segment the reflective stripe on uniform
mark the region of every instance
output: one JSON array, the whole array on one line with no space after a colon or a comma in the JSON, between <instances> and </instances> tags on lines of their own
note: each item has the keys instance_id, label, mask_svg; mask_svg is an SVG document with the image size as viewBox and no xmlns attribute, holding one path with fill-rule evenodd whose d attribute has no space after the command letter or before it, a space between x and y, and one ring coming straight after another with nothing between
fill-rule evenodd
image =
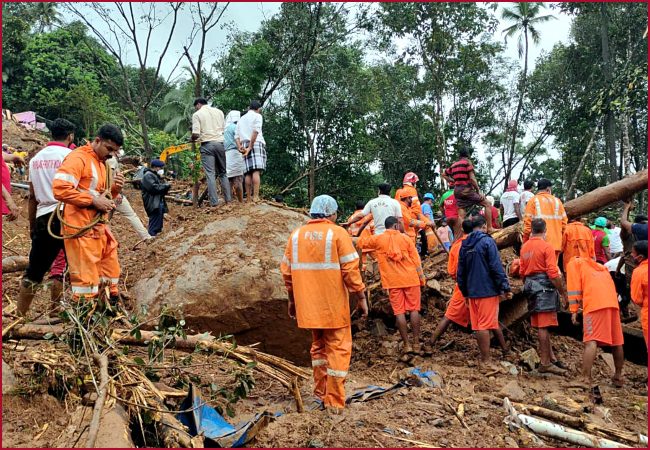
<instances>
[{"instance_id":1,"label":"reflective stripe on uniform","mask_svg":"<svg viewBox=\"0 0 650 450\"><path fill-rule=\"evenodd\" d=\"M59 172L55 174L54 179L55 180L60 180L65 181L71 183L72 183L76 188L80 180L78 180L72 175L64 173Z\"/></svg>"},{"instance_id":2,"label":"reflective stripe on uniform","mask_svg":"<svg viewBox=\"0 0 650 450\"><path fill-rule=\"evenodd\" d=\"M578 304L580 303L576 300L569 300L569 304L572 305Z\"/></svg>"},{"instance_id":3,"label":"reflective stripe on uniform","mask_svg":"<svg viewBox=\"0 0 650 450\"><path fill-rule=\"evenodd\" d=\"M71 289L73 294L97 294L99 289L98 290L98 286L72 286Z\"/></svg>"},{"instance_id":4,"label":"reflective stripe on uniform","mask_svg":"<svg viewBox=\"0 0 650 450\"><path fill-rule=\"evenodd\" d=\"M356 251L347 255L342 256L338 259L341 264L351 262L359 258L359 256L357 252Z\"/></svg>"},{"instance_id":5,"label":"reflective stripe on uniform","mask_svg":"<svg viewBox=\"0 0 650 450\"><path fill-rule=\"evenodd\" d=\"M97 170L94 164L90 163L91 167L92 177L89 188L88 190L92 193L97 191L97 187L99 182L99 178Z\"/></svg>"},{"instance_id":6,"label":"reflective stripe on uniform","mask_svg":"<svg viewBox=\"0 0 650 450\"><path fill-rule=\"evenodd\" d=\"M335 370L328 368L327 371L327 375L330 376L343 378L347 376L348 372L347 371L343 371Z\"/></svg>"},{"instance_id":7,"label":"reflective stripe on uniform","mask_svg":"<svg viewBox=\"0 0 650 450\"><path fill-rule=\"evenodd\" d=\"M109 282L112 284L116 284L119 282L119 278L118 278L100 277L100 282Z\"/></svg>"},{"instance_id":8,"label":"reflective stripe on uniform","mask_svg":"<svg viewBox=\"0 0 650 450\"><path fill-rule=\"evenodd\" d=\"M572 296L581 296L583 293L583 291L569 291L568 290L567 295Z\"/></svg>"},{"instance_id":9,"label":"reflective stripe on uniform","mask_svg":"<svg viewBox=\"0 0 650 450\"><path fill-rule=\"evenodd\" d=\"M319 359L315 359L313 360L312 361L312 367L326 366L327 364L327 360Z\"/></svg>"},{"instance_id":10,"label":"reflective stripe on uniform","mask_svg":"<svg viewBox=\"0 0 650 450\"><path fill-rule=\"evenodd\" d=\"M539 217L541 216L541 207L540 203L539 198L535 197L534 202L535 202L536 216Z\"/></svg>"},{"instance_id":11,"label":"reflective stripe on uniform","mask_svg":"<svg viewBox=\"0 0 650 450\"><path fill-rule=\"evenodd\" d=\"M335 269L340 270L340 264L336 263L291 263L291 270L326 270Z\"/></svg>"},{"instance_id":12,"label":"reflective stripe on uniform","mask_svg":"<svg viewBox=\"0 0 650 450\"><path fill-rule=\"evenodd\" d=\"M332 229L328 229L326 236L324 261L327 262L332 262L332 256L331 258L332 250L333 233Z\"/></svg>"},{"instance_id":13,"label":"reflective stripe on uniform","mask_svg":"<svg viewBox=\"0 0 650 450\"><path fill-rule=\"evenodd\" d=\"M298 238L300 230L300 228L296 230L292 236L292 257L293 263L298 263Z\"/></svg>"}]
</instances>

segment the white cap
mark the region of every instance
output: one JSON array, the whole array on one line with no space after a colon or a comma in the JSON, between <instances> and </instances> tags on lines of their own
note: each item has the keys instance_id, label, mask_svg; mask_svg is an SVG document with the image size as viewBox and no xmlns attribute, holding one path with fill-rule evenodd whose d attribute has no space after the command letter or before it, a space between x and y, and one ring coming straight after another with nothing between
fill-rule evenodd
<instances>
[{"instance_id":1,"label":"white cap","mask_svg":"<svg viewBox=\"0 0 650 450\"><path fill-rule=\"evenodd\" d=\"M310 210L310 214L321 214L326 217L334 214L338 211L338 207L337 203L335 199L328 195L320 195L315 198L312 202Z\"/></svg>"},{"instance_id":2,"label":"white cap","mask_svg":"<svg viewBox=\"0 0 650 450\"><path fill-rule=\"evenodd\" d=\"M227 115L225 119L225 125L226 127L232 123L234 123L238 122L241 116L241 115L240 111L236 110L231 110Z\"/></svg>"}]
</instances>

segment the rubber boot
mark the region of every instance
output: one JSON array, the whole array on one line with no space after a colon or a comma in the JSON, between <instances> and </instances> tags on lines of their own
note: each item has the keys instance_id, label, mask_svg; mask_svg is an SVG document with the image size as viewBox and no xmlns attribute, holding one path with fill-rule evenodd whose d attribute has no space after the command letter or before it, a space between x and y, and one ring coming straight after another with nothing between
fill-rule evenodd
<instances>
[{"instance_id":1,"label":"rubber boot","mask_svg":"<svg viewBox=\"0 0 650 450\"><path fill-rule=\"evenodd\" d=\"M52 279L50 287L51 303L52 314L56 315L61 308L61 302L63 295L63 284L61 280L56 279Z\"/></svg>"},{"instance_id":2,"label":"rubber boot","mask_svg":"<svg viewBox=\"0 0 650 450\"><path fill-rule=\"evenodd\" d=\"M18 296L17 303L17 314L20 316L26 316L27 312L28 312L35 295L37 288L38 284L34 283L27 279L23 279Z\"/></svg>"}]
</instances>

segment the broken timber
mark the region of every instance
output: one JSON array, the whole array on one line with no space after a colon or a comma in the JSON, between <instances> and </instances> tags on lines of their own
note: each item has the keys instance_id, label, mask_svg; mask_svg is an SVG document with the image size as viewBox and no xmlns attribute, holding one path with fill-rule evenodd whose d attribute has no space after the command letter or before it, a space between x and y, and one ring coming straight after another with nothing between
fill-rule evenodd
<instances>
[{"instance_id":1,"label":"broken timber","mask_svg":"<svg viewBox=\"0 0 650 450\"><path fill-rule=\"evenodd\" d=\"M621 180L596 189L566 203L565 206L566 213L569 219L574 219L606 207L614 202L625 200L637 193L647 189L648 183L648 170L645 169ZM499 249L503 249L514 245L518 240L523 228L523 224L521 222L493 233L492 236L495 240Z\"/></svg>"},{"instance_id":2,"label":"broken timber","mask_svg":"<svg viewBox=\"0 0 650 450\"><path fill-rule=\"evenodd\" d=\"M239 345L235 346L230 343L218 341L207 333L189 336L185 339L177 339L174 344L175 348L193 351L198 347L210 350L225 357L247 364L254 363L254 369L267 375L277 380L294 393L296 378L307 379L311 377L311 372L296 366L285 359L258 351L248 346ZM33 339L43 339L48 332L58 337L70 330L61 325L42 325L27 324L15 327L9 334L14 338ZM140 330L140 339L130 335L131 330L123 329L113 329L110 338L116 343L140 346L146 346L150 341L159 339L158 335L151 331Z\"/></svg>"}]
</instances>

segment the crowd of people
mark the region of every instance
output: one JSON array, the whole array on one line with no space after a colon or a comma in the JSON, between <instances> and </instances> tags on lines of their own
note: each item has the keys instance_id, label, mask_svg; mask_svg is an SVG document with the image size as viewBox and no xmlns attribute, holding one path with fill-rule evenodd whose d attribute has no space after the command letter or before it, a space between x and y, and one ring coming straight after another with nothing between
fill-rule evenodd
<instances>
[{"instance_id":1,"label":"crowd of people","mask_svg":"<svg viewBox=\"0 0 650 450\"><path fill-rule=\"evenodd\" d=\"M631 202L625 202L619 228L602 216L595 219L592 229L580 220L569 221L561 200L552 194L552 181L542 178L535 184L525 180L521 194L516 180L512 180L499 200L504 227L522 222L522 245L514 247L518 256L506 274L497 245L490 233L501 224L495 201L481 193L467 151L461 150L458 160L442 173L450 187L437 204L431 192L420 196L417 190L418 175L408 171L393 197L390 183L378 184L377 198L358 202L356 211L344 222L337 226L338 202L328 195L316 196L310 207L311 221L291 232L280 267L288 293L288 311L300 327L312 330L311 352L316 397L327 407L337 412L345 406L344 382L349 367L352 348L351 317L358 313L362 319L369 314L362 272L377 263L382 287L386 289L403 345L402 358L424 353L423 346L432 348L451 323L471 328L477 339L481 372L500 370L492 361L489 338L493 333L503 352L509 351L499 323L499 302L512 297L510 277L522 277L533 327L538 330L539 372L563 375L568 367L554 355L550 328L558 325L557 314L562 308L570 310L574 324L582 323L585 346L582 373L585 383L591 383L591 370L598 346L612 346L616 371L612 381L618 386L623 385L623 336L620 317L631 300L640 306L643 331L647 343L648 274L647 217L639 215L630 223ZM114 211L125 215L144 240L161 233L166 206L165 197L171 186L164 179L165 162L153 159L141 178L142 198L149 222L147 231L122 193L125 181L118 164L124 139L119 127L104 124L91 141L74 149L74 124L59 118L49 125L52 140L29 161L29 224L32 246L18 297L18 314L27 315L34 296L48 271L52 280L52 310L59 309L66 261L74 301L97 301L105 285L109 304L118 302L121 270L117 254L118 243L108 223ZM253 101L244 117L234 110L227 115L197 98L192 123L192 139L200 142L201 159L207 175L210 205L219 205L215 179L219 178L225 203L237 199L259 200L260 175L267 164L259 102ZM444 316L429 342L421 343L421 288L427 283L421 257L437 248L449 254L447 270L456 283ZM25 164L21 156L3 152L2 171L2 214L12 221L19 212L10 195L10 177L6 163ZM357 306L351 314L349 296L354 297ZM473 208L482 208L481 213L471 213Z\"/></svg>"},{"instance_id":2,"label":"crowd of people","mask_svg":"<svg viewBox=\"0 0 650 450\"><path fill-rule=\"evenodd\" d=\"M297 320L297 327L311 329L313 336L311 351L316 401L335 414L345 407L344 381L349 369L352 345L351 318L358 312L363 319L369 312L362 274L374 260L378 264L382 288L386 290L403 345L401 359L406 362L414 355L433 352L437 341L452 323L465 328L469 326L476 337L479 353L479 370L484 373L497 373L502 369L492 361L490 350L491 334L495 337L505 356L509 350L499 323L499 303L512 298L511 277L523 278L531 325L537 330L540 373L564 376L569 367L554 354L551 328L558 326L558 311L568 310L575 325L582 323L584 348L581 378L586 388L592 385L591 371L599 347L611 347L615 366L612 382L617 388L623 385L623 336L621 318L627 298L639 305L642 328L647 347L648 270L647 217L638 215L633 223L629 222L630 202L626 202L620 221L620 229L603 217L595 219L592 230L580 220L569 221L561 200L552 194L552 180L524 181L521 194L517 180L510 181L499 202L504 226L511 226L521 222L522 240L514 249L519 257L512 262L509 275L505 270L497 244L489 233L501 224L495 200L481 194L467 150L461 150L458 160L442 173L450 188L436 205L432 193L425 193L421 204L417 189L418 176L409 171L393 197L389 183L379 183L377 197L367 202L357 201L356 210L346 221L337 225L338 203L326 194L313 199L310 210L311 220L291 233L282 259L281 270L289 296L289 315ZM449 253L447 271L456 283L443 318L438 324L429 342L421 343L421 289L427 280L422 265L422 249L433 249L438 246ZM607 266L613 257L622 258L612 274ZM614 283L622 266L625 270L623 283ZM351 314L348 296L354 299L355 307ZM606 249L620 240L615 252ZM474 208L482 208L478 214L467 214Z\"/></svg>"}]
</instances>

